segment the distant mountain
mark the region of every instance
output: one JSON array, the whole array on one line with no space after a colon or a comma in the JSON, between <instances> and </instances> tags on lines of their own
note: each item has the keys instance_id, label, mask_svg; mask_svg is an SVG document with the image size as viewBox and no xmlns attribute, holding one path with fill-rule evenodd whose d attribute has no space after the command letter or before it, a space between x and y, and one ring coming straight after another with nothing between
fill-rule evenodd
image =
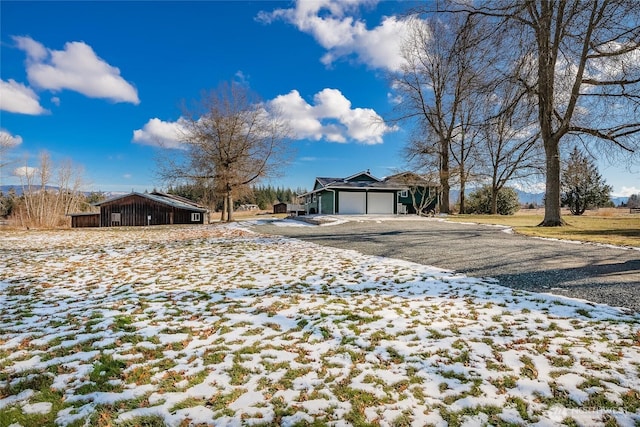
<instances>
[{"instance_id":1,"label":"distant mountain","mask_svg":"<svg viewBox=\"0 0 640 427\"><path fill-rule=\"evenodd\" d=\"M532 193L516 190L519 200L521 204L530 204L532 203L536 205L542 205L544 199L545 193Z\"/></svg>"},{"instance_id":2,"label":"distant mountain","mask_svg":"<svg viewBox=\"0 0 640 427\"><path fill-rule=\"evenodd\" d=\"M18 185L3 185L1 186L0 187L0 193L1 191L3 195L6 195L13 190L17 195L22 195L22 186Z\"/></svg>"},{"instance_id":3,"label":"distant mountain","mask_svg":"<svg viewBox=\"0 0 640 427\"><path fill-rule=\"evenodd\" d=\"M619 206L628 202L629 197L627 196L625 197L612 197L611 199L615 206Z\"/></svg>"}]
</instances>

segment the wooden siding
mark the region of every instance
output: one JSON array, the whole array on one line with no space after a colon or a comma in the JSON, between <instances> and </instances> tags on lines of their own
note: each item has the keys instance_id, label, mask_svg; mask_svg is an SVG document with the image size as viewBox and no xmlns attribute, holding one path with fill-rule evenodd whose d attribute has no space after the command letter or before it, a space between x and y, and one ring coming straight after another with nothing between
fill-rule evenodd
<instances>
[{"instance_id":1,"label":"wooden siding","mask_svg":"<svg viewBox=\"0 0 640 427\"><path fill-rule=\"evenodd\" d=\"M287 205L288 204L284 203L273 204L273 212L274 214L278 214L287 213Z\"/></svg>"},{"instance_id":2,"label":"wooden siding","mask_svg":"<svg viewBox=\"0 0 640 427\"><path fill-rule=\"evenodd\" d=\"M130 196L118 199L110 203L105 203L100 206L100 227L121 226L136 226L157 225L180 224L204 224L206 217L206 213L173 207L138 195L130 195Z\"/></svg>"},{"instance_id":3,"label":"wooden siding","mask_svg":"<svg viewBox=\"0 0 640 427\"><path fill-rule=\"evenodd\" d=\"M71 228L97 227L101 226L100 225L100 213L88 213L86 214L77 214L71 215Z\"/></svg>"}]
</instances>

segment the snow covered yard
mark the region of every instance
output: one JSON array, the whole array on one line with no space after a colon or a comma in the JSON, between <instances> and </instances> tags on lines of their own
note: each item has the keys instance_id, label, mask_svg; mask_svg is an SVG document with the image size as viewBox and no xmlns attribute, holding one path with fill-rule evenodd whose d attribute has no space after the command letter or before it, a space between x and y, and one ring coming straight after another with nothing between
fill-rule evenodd
<instances>
[{"instance_id":1,"label":"snow covered yard","mask_svg":"<svg viewBox=\"0 0 640 427\"><path fill-rule=\"evenodd\" d=\"M634 426L640 424L640 319L612 308L546 295L524 293L431 267L318 246L297 240L259 236L236 226L217 226L10 232L0 232L0 425L122 425L127 426L238 425L488 425L557 424Z\"/></svg>"}]
</instances>

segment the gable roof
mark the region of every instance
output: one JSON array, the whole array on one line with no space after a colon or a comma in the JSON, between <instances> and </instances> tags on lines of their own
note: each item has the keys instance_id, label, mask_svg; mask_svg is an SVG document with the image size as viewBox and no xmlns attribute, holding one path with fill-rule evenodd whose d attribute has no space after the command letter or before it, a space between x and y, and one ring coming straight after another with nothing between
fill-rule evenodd
<instances>
[{"instance_id":1,"label":"gable roof","mask_svg":"<svg viewBox=\"0 0 640 427\"><path fill-rule=\"evenodd\" d=\"M393 182L411 186L417 186L415 185L434 187L439 187L440 185L427 177L410 171L406 171L389 176L383 179L386 182Z\"/></svg>"},{"instance_id":2,"label":"gable roof","mask_svg":"<svg viewBox=\"0 0 640 427\"><path fill-rule=\"evenodd\" d=\"M383 181L371 175L369 170L367 170L355 174L349 177L345 178L344 177L344 181L354 181L356 177L357 178L364 175L368 177L374 181L378 181L378 182Z\"/></svg>"},{"instance_id":3,"label":"gable roof","mask_svg":"<svg viewBox=\"0 0 640 427\"><path fill-rule=\"evenodd\" d=\"M103 201L92 204L95 206L100 206L133 196L139 196L153 201L159 203L176 208L181 209L204 213L208 211L207 209L198 205L194 202L179 196L170 196L163 193L153 192L155 193L143 193L133 192L128 194L116 196ZM184 200L178 200L177 198L182 199Z\"/></svg>"},{"instance_id":4,"label":"gable roof","mask_svg":"<svg viewBox=\"0 0 640 427\"><path fill-rule=\"evenodd\" d=\"M371 189L378 190L387 190L392 191L403 190L407 188L407 186L403 184L395 182L387 182L375 177L368 171L362 171L345 178L317 177L314 186L314 190L303 194L302 195L312 194L320 191L327 190L341 189L346 190L367 190ZM368 178L359 180L360 177L366 177Z\"/></svg>"}]
</instances>

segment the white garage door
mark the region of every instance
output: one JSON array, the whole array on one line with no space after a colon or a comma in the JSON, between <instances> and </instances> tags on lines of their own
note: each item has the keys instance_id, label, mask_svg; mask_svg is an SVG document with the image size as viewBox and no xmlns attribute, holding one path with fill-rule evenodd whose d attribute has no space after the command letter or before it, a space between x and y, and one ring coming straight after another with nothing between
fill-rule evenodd
<instances>
[{"instance_id":1,"label":"white garage door","mask_svg":"<svg viewBox=\"0 0 640 427\"><path fill-rule=\"evenodd\" d=\"M394 193L377 193L370 192L368 195L368 214L394 214Z\"/></svg>"},{"instance_id":2,"label":"white garage door","mask_svg":"<svg viewBox=\"0 0 640 427\"><path fill-rule=\"evenodd\" d=\"M365 196L365 192L339 192L339 205L338 209L340 214L365 214L366 203Z\"/></svg>"}]
</instances>

